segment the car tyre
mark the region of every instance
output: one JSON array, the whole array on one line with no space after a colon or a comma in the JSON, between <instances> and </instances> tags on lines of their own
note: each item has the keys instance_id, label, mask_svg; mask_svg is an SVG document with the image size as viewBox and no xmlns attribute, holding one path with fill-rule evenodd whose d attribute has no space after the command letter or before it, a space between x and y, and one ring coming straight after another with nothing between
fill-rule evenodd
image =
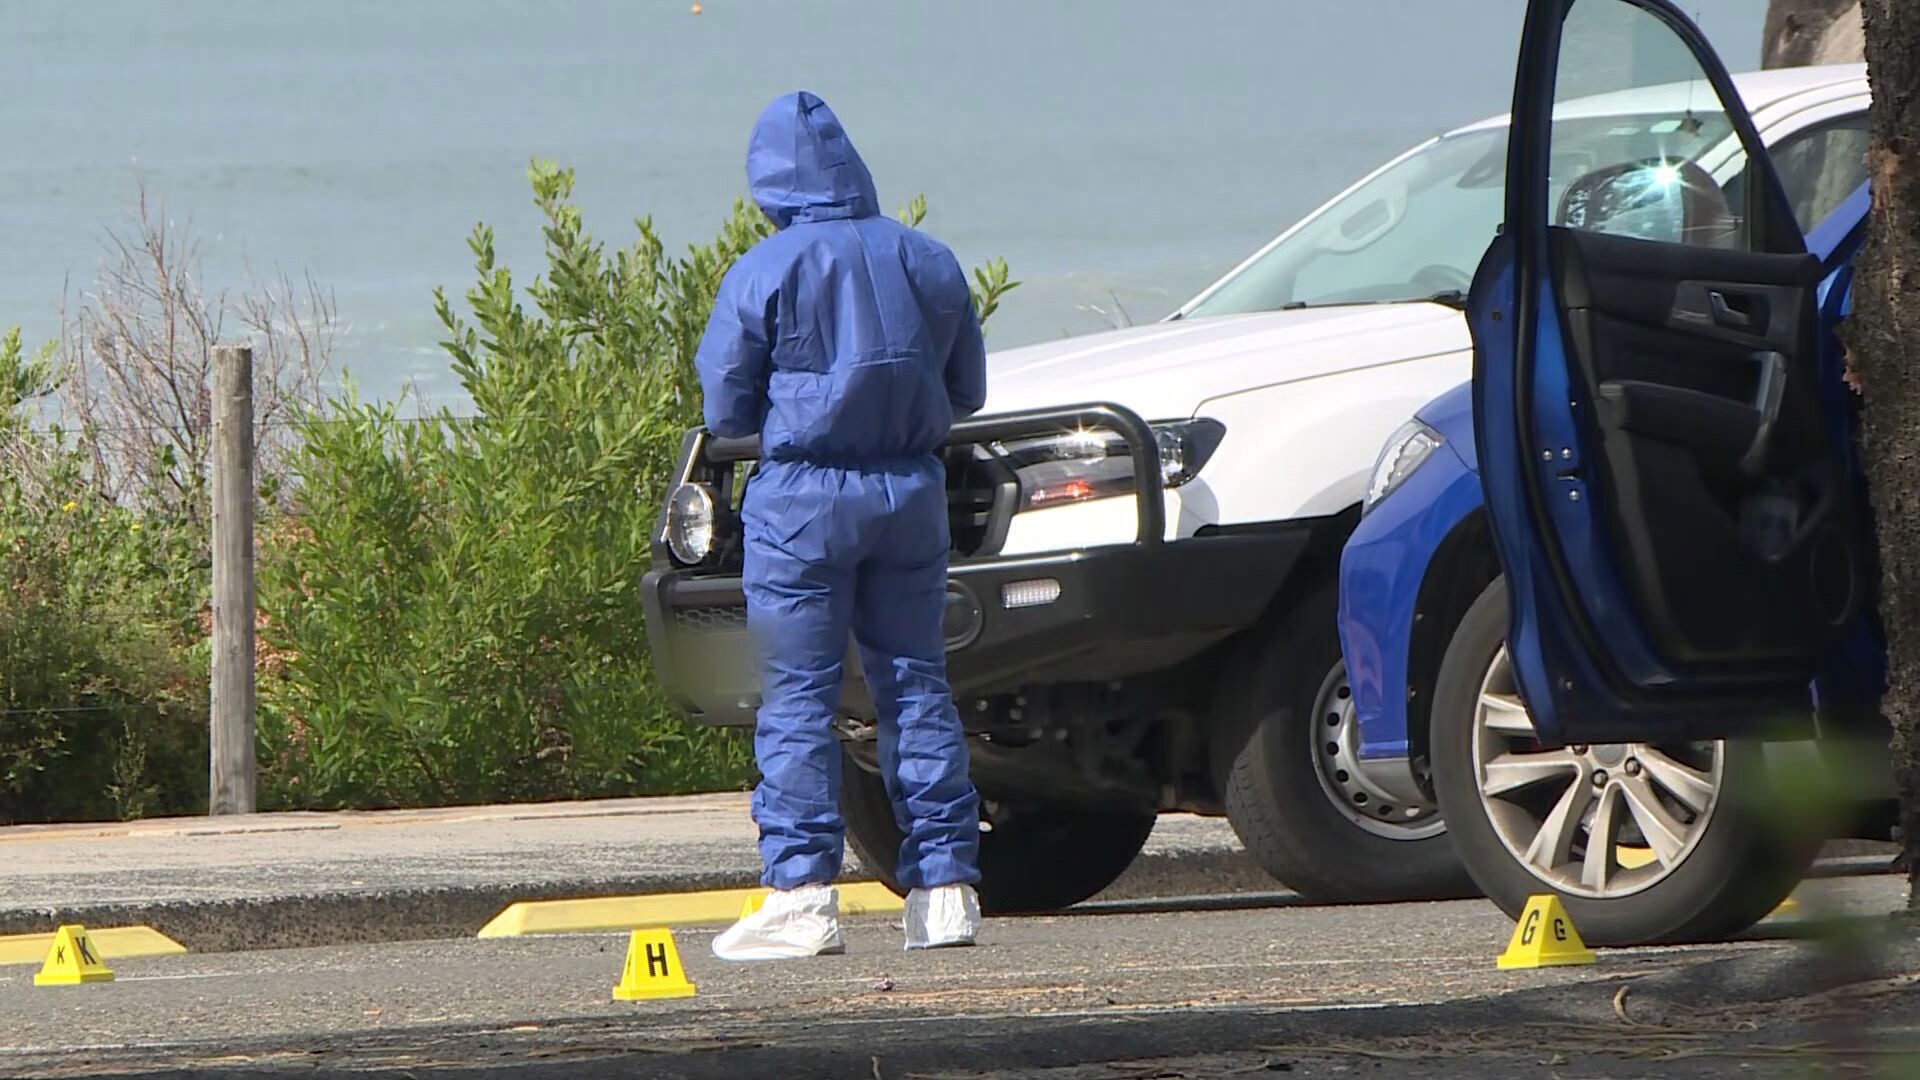
<instances>
[{"instance_id":1,"label":"car tyre","mask_svg":"<svg viewBox=\"0 0 1920 1080\"><path fill-rule=\"evenodd\" d=\"M1156 815L1150 810L1122 811L1055 805L1036 800L992 803L983 808L989 824L981 833L979 896L986 914L1034 913L1058 910L1086 900L1111 885L1132 864L1153 829ZM904 838L880 776L848 755L844 761L841 802L848 842L864 867L896 894L906 894L897 874L898 857Z\"/></svg>"},{"instance_id":2,"label":"car tyre","mask_svg":"<svg viewBox=\"0 0 1920 1080\"><path fill-rule=\"evenodd\" d=\"M1719 745L1718 792L1706 812L1687 823L1687 846L1670 867L1653 867L1652 883L1607 895L1609 885L1585 895L1554 883L1522 861L1513 838L1503 840L1493 814L1511 815L1509 794L1483 795L1476 744L1507 707L1525 712L1516 695L1499 690L1495 708L1481 706L1504 662L1509 611L1505 579L1496 579L1470 608L1451 639L1439 673L1432 713L1432 758L1436 791L1456 847L1480 888L1510 917L1519 918L1531 896L1552 892L1559 896L1584 939L1592 945L1617 946L1721 940L1745 930L1772 912L1802 879L1822 839L1813 831L1763 825L1769 775L1761 745L1737 741ZM1552 784L1593 787L1593 775L1571 774L1571 778L1541 781L1536 797L1557 801ZM1607 857L1609 881L1625 876L1624 864ZM1623 822L1632 823L1634 810L1621 799ZM1592 843L1591 816L1580 849ZM1636 744L1625 752L1660 750ZM1593 747L1620 755L1622 747ZM1563 865L1573 874L1571 853Z\"/></svg>"},{"instance_id":3,"label":"car tyre","mask_svg":"<svg viewBox=\"0 0 1920 1080\"><path fill-rule=\"evenodd\" d=\"M1337 593L1330 586L1313 593L1277 630L1248 641L1229 668L1217 710L1213 758L1227 816L1242 843L1265 872L1311 901L1326 903L1371 902L1456 898L1478 895L1437 818L1413 830L1360 824L1358 811L1340 803L1322 771L1329 767L1315 757L1324 751L1327 725L1342 722L1336 709L1346 707L1345 672L1335 632Z\"/></svg>"}]
</instances>

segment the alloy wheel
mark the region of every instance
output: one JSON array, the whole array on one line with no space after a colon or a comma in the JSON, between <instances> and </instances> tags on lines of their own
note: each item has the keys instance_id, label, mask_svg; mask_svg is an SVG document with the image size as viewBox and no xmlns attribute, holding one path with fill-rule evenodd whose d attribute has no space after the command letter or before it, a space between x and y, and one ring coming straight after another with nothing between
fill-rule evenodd
<instances>
[{"instance_id":1,"label":"alloy wheel","mask_svg":"<svg viewBox=\"0 0 1920 1080\"><path fill-rule=\"evenodd\" d=\"M1573 745L1562 748L1542 748L1527 708L1519 697L1508 652L1503 645L1494 658L1480 687L1474 727L1474 766L1480 799L1497 836L1521 865L1546 885L1568 894L1598 899L1626 896L1654 886L1682 865L1699 843L1719 803L1725 754L1723 743Z\"/></svg>"}]
</instances>

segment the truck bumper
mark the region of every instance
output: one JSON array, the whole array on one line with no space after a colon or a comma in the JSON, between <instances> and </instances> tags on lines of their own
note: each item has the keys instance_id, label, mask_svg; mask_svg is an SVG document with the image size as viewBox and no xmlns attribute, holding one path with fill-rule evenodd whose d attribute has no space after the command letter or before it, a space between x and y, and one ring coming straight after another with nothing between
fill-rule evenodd
<instances>
[{"instance_id":1,"label":"truck bumper","mask_svg":"<svg viewBox=\"0 0 1920 1080\"><path fill-rule=\"evenodd\" d=\"M1242 532L1205 534L1169 543L1120 545L1041 555L986 558L956 562L950 570L945 619L949 677L957 700L979 699L1043 684L1121 680L1170 667L1256 622L1312 539L1305 524ZM746 606L739 577L658 567L643 579L648 633L657 674L677 704L701 722L726 726L751 726L759 701L755 654L746 626ZM849 647L842 710L856 719L873 720L873 706L854 651Z\"/></svg>"}]
</instances>

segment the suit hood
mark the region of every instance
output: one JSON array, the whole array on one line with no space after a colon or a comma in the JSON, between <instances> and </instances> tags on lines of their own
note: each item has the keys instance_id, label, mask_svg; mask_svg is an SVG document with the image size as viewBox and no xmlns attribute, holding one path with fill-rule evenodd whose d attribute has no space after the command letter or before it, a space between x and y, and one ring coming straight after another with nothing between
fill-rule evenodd
<instances>
[{"instance_id":1,"label":"suit hood","mask_svg":"<svg viewBox=\"0 0 1920 1080\"><path fill-rule=\"evenodd\" d=\"M780 228L803 222L868 217L878 214L878 198L871 175L836 115L820 97L802 90L779 98L763 112L753 132L747 157L747 174L752 197L761 210Z\"/></svg>"}]
</instances>

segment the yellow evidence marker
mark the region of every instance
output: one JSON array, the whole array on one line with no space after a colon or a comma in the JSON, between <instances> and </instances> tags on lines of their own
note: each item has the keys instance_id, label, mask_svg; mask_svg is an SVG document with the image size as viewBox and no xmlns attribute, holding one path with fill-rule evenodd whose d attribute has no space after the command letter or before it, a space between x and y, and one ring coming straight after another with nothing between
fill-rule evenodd
<instances>
[{"instance_id":1,"label":"yellow evidence marker","mask_svg":"<svg viewBox=\"0 0 1920 1080\"><path fill-rule=\"evenodd\" d=\"M1498 957L1497 966L1501 969L1530 969L1544 967L1595 964L1597 955L1585 946L1559 897L1555 893L1531 896L1519 921L1507 950Z\"/></svg>"},{"instance_id":2,"label":"yellow evidence marker","mask_svg":"<svg viewBox=\"0 0 1920 1080\"><path fill-rule=\"evenodd\" d=\"M744 919L760 910L764 903L767 896L767 891L763 889L749 892L745 900L739 918Z\"/></svg>"},{"instance_id":3,"label":"yellow evidence marker","mask_svg":"<svg viewBox=\"0 0 1920 1080\"><path fill-rule=\"evenodd\" d=\"M621 1001L631 1001L691 997L697 989L687 978L676 949L671 930L663 928L632 930L621 982L612 990L613 999Z\"/></svg>"},{"instance_id":4,"label":"yellow evidence marker","mask_svg":"<svg viewBox=\"0 0 1920 1080\"><path fill-rule=\"evenodd\" d=\"M72 985L112 981L114 977L87 936L85 928L79 925L63 925L58 928L44 965L34 978L35 986Z\"/></svg>"}]
</instances>

